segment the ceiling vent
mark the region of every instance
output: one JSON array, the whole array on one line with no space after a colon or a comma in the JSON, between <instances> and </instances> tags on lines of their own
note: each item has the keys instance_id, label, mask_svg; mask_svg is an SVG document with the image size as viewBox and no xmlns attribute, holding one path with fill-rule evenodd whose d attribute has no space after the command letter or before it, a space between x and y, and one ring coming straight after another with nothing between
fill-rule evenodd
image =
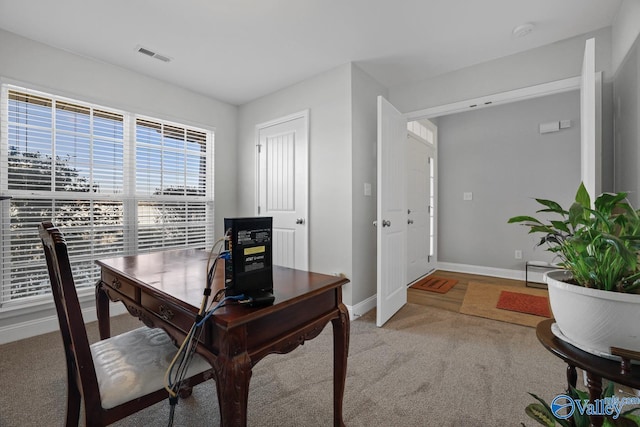
<instances>
[{"instance_id":1,"label":"ceiling vent","mask_svg":"<svg viewBox=\"0 0 640 427\"><path fill-rule=\"evenodd\" d=\"M144 55L160 60L164 62L170 62L171 58L167 56L163 55L162 55L151 50L140 46L136 47L137 52L138 52Z\"/></svg>"}]
</instances>

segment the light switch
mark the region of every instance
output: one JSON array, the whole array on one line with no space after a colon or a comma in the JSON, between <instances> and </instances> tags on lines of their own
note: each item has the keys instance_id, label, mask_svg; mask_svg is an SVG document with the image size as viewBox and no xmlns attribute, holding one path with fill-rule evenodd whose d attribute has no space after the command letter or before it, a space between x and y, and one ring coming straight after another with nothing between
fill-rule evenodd
<instances>
[{"instance_id":1,"label":"light switch","mask_svg":"<svg viewBox=\"0 0 640 427\"><path fill-rule=\"evenodd\" d=\"M473 196L472 192L464 192L463 195L463 200L465 201L469 201L473 200Z\"/></svg>"},{"instance_id":2,"label":"light switch","mask_svg":"<svg viewBox=\"0 0 640 427\"><path fill-rule=\"evenodd\" d=\"M371 196L372 192L372 188L370 183L364 183L364 195L367 196Z\"/></svg>"},{"instance_id":3,"label":"light switch","mask_svg":"<svg viewBox=\"0 0 640 427\"><path fill-rule=\"evenodd\" d=\"M544 123L539 125L539 130L540 134L543 134L553 132L558 132L560 128L560 124L559 120L554 122Z\"/></svg>"}]
</instances>

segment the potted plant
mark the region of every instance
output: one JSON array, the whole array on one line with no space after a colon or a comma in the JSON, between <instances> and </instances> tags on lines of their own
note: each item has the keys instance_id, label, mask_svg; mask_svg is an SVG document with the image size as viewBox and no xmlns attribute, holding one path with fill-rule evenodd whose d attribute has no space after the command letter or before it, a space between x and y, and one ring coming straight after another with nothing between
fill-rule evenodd
<instances>
[{"instance_id":1,"label":"potted plant","mask_svg":"<svg viewBox=\"0 0 640 427\"><path fill-rule=\"evenodd\" d=\"M568 394L556 396L551 405L532 393L528 393L538 401L538 403L531 403L525 409L526 414L540 424L547 427L555 427L559 425L563 427L576 426L591 426L587 406L590 401L588 392L571 388ZM602 394L599 408L604 414L603 427L627 426L629 427L640 426L640 416L634 414L639 408L633 408L622 412L624 401L615 397L614 388L614 383L610 382ZM556 398L560 403L558 405Z\"/></svg>"},{"instance_id":2,"label":"potted plant","mask_svg":"<svg viewBox=\"0 0 640 427\"><path fill-rule=\"evenodd\" d=\"M543 233L538 245L543 245L558 258L558 263L564 270L546 273L551 308L559 331L553 330L557 335L574 345L591 353L604 356L610 356L610 347L614 346L640 352L640 294L636 293L640 287L640 264L637 259L640 252L640 214L627 202L626 193L602 193L591 206L591 198L582 183L576 194L574 202L568 210L551 200L535 199L543 208L536 212L556 216L548 220L542 220L529 216L517 216L509 219L509 223L519 223L529 228L529 233Z\"/></svg>"}]
</instances>

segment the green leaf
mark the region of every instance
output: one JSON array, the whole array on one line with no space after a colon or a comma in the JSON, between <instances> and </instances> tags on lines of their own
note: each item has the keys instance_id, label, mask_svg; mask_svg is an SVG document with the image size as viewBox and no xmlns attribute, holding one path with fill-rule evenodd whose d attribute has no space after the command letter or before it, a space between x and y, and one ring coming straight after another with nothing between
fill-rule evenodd
<instances>
[{"instance_id":1,"label":"green leaf","mask_svg":"<svg viewBox=\"0 0 640 427\"><path fill-rule=\"evenodd\" d=\"M602 396L604 398L608 398L612 397L615 393L615 383L611 381L609 381L607 386L605 390L603 391Z\"/></svg>"},{"instance_id":2,"label":"green leaf","mask_svg":"<svg viewBox=\"0 0 640 427\"><path fill-rule=\"evenodd\" d=\"M564 232L569 233L570 231L565 221L559 221L555 220L557 221L551 221L551 223L555 228Z\"/></svg>"},{"instance_id":3,"label":"green leaf","mask_svg":"<svg viewBox=\"0 0 640 427\"><path fill-rule=\"evenodd\" d=\"M575 198L576 203L580 204L582 207L586 208L590 208L591 206L590 197L583 182L582 184L582 181L577 191Z\"/></svg>"},{"instance_id":4,"label":"green leaf","mask_svg":"<svg viewBox=\"0 0 640 427\"><path fill-rule=\"evenodd\" d=\"M530 216L516 216L511 218L508 221L508 223L529 222L540 224L544 224L538 220L537 219Z\"/></svg>"},{"instance_id":5,"label":"green leaf","mask_svg":"<svg viewBox=\"0 0 640 427\"><path fill-rule=\"evenodd\" d=\"M590 420L589 416L585 413L586 414L581 414L576 408L572 416L574 423L576 427L590 427ZM575 399L579 399L583 402L589 402L589 394L586 392L571 387L569 395Z\"/></svg>"},{"instance_id":6,"label":"green leaf","mask_svg":"<svg viewBox=\"0 0 640 427\"><path fill-rule=\"evenodd\" d=\"M638 409L639 408L636 408L622 413L621 417L623 417L629 420L634 421L636 426L640 426L640 415L633 414L630 412L632 412Z\"/></svg>"},{"instance_id":7,"label":"green leaf","mask_svg":"<svg viewBox=\"0 0 640 427\"><path fill-rule=\"evenodd\" d=\"M525 413L530 417L535 420L540 424L547 427L556 427L555 419L549 411L542 405L538 403L533 403L528 405L525 409Z\"/></svg>"},{"instance_id":8,"label":"green leaf","mask_svg":"<svg viewBox=\"0 0 640 427\"><path fill-rule=\"evenodd\" d=\"M575 228L577 225L585 223L585 219L588 219L588 213L582 205L578 203L573 203L569 210L569 221L571 225Z\"/></svg>"},{"instance_id":9,"label":"green leaf","mask_svg":"<svg viewBox=\"0 0 640 427\"><path fill-rule=\"evenodd\" d=\"M626 199L627 193L622 192L620 193L603 193L595 200L594 205L596 210L603 212L611 212L622 200Z\"/></svg>"},{"instance_id":10,"label":"green leaf","mask_svg":"<svg viewBox=\"0 0 640 427\"><path fill-rule=\"evenodd\" d=\"M550 200L542 199L535 199L538 203L542 205L547 207L547 209L543 209L536 212L552 212L557 213L562 215L566 215L567 213L558 203Z\"/></svg>"}]
</instances>

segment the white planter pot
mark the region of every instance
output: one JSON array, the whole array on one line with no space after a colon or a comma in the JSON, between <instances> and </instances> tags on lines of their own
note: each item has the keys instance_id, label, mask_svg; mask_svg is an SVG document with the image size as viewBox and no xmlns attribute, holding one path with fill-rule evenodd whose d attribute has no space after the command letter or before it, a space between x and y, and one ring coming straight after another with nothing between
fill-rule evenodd
<instances>
[{"instance_id":1,"label":"white planter pot","mask_svg":"<svg viewBox=\"0 0 640 427\"><path fill-rule=\"evenodd\" d=\"M640 294L630 294L605 291L573 285L563 281L571 278L571 274L563 269L546 273L550 303L554 317L561 334L560 338L585 351L601 356L610 357L610 347L617 347L640 352Z\"/></svg>"}]
</instances>

